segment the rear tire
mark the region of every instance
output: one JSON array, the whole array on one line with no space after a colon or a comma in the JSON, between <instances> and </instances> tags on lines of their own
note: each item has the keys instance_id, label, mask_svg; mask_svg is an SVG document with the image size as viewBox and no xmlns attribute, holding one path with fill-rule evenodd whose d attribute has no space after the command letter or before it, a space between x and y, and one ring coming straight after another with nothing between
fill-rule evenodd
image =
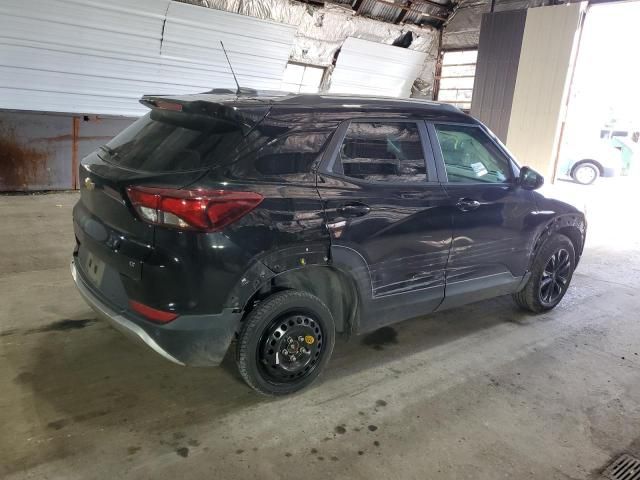
<instances>
[{"instance_id":1,"label":"rear tire","mask_svg":"<svg viewBox=\"0 0 640 480\"><path fill-rule=\"evenodd\" d=\"M319 376L328 362L333 350L335 338L335 327L331 313L321 300L309 293L292 290L288 290L274 294L258 304L247 316L238 338L236 349L236 362L241 375L248 385L261 394L276 396L291 394L308 386Z\"/></svg>"},{"instance_id":2,"label":"rear tire","mask_svg":"<svg viewBox=\"0 0 640 480\"><path fill-rule=\"evenodd\" d=\"M575 266L575 251L572 243L569 238L561 234L553 234L545 242L538 253L532 265L530 278L524 288L513 295L515 302L522 308L534 313L541 313L553 309L563 298L570 284Z\"/></svg>"},{"instance_id":3,"label":"rear tire","mask_svg":"<svg viewBox=\"0 0 640 480\"><path fill-rule=\"evenodd\" d=\"M579 164L572 170L571 175L574 180L578 183L585 185L591 185L597 180L600 175L600 171L599 167L595 164L590 162L585 162Z\"/></svg>"}]
</instances>

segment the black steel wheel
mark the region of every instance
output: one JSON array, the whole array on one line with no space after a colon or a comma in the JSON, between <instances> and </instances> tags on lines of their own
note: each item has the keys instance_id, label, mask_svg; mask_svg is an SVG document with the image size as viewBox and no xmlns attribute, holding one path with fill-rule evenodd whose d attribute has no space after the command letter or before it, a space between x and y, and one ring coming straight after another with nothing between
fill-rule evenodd
<instances>
[{"instance_id":1,"label":"black steel wheel","mask_svg":"<svg viewBox=\"0 0 640 480\"><path fill-rule=\"evenodd\" d=\"M540 313L554 308L563 298L570 284L575 266L575 249L570 239L563 234L553 234L545 241L533 262L529 279L523 289L512 296L519 306L534 313Z\"/></svg>"},{"instance_id":2,"label":"black steel wheel","mask_svg":"<svg viewBox=\"0 0 640 480\"><path fill-rule=\"evenodd\" d=\"M330 312L321 300L309 293L292 290L287 290L273 295L258 304L246 317L237 341L236 352L236 360L240 373L249 386L264 395L286 395L304 388L313 382L326 366L334 346L335 329L333 319Z\"/></svg>"},{"instance_id":3,"label":"black steel wheel","mask_svg":"<svg viewBox=\"0 0 640 480\"><path fill-rule=\"evenodd\" d=\"M321 325L310 314L302 314L290 313L282 317L276 318L265 331L257 346L259 363L265 377L276 382L285 382L295 379L302 378L313 373L321 356L324 352L323 333Z\"/></svg>"}]
</instances>

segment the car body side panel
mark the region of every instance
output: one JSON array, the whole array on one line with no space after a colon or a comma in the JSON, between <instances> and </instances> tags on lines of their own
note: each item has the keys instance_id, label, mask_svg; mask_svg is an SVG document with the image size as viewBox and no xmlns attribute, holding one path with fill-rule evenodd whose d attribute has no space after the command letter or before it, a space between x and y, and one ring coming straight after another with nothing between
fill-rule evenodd
<instances>
[{"instance_id":1,"label":"car body side panel","mask_svg":"<svg viewBox=\"0 0 640 480\"><path fill-rule=\"evenodd\" d=\"M232 184L234 189L260 193L264 198L257 208L224 230L224 236L248 255L247 261L239 264L244 270L221 283L218 290L227 297L221 300L224 306L242 309L258 290L271 282L273 278L287 272L308 266L327 265L330 261L330 238L325 225L323 208L316 187L316 180L313 166L338 123L317 118L317 122L309 123L309 118L302 119L297 115L282 115L275 119L269 115L257 128L256 137L271 138L268 142L256 141L257 147L231 165L211 171L198 185L204 188L227 188ZM269 151L270 145L279 145L280 139L285 141L273 151ZM224 257L224 249L219 249L219 253Z\"/></svg>"},{"instance_id":2,"label":"car body side panel","mask_svg":"<svg viewBox=\"0 0 640 480\"><path fill-rule=\"evenodd\" d=\"M447 282L450 283L504 273L509 273L514 277L521 277L526 273L528 266L528 254L535 243L537 207L531 192L513 185L462 185L450 184L445 186L453 204L459 198L471 198L481 203L477 210L462 212L453 206L454 228L454 237L447 270Z\"/></svg>"},{"instance_id":3,"label":"car body side panel","mask_svg":"<svg viewBox=\"0 0 640 480\"><path fill-rule=\"evenodd\" d=\"M529 255L536 238L535 218L538 210L532 192L519 187L515 181L518 170L509 153L483 125L477 125L510 162L511 171L514 181L506 183L458 182L449 182L442 152L434 124L428 122L427 127L441 181L449 196L453 228L453 238L449 260L447 264L445 298L441 305L440 310L496 296L516 292L529 268ZM456 204L463 200L478 201L478 208L465 210L460 208Z\"/></svg>"},{"instance_id":4,"label":"car body side panel","mask_svg":"<svg viewBox=\"0 0 640 480\"><path fill-rule=\"evenodd\" d=\"M325 228L322 207L314 184L300 185L274 185L262 183L234 184L234 188L259 193L265 197L258 207L220 233L215 243L200 243L184 249L183 259L193 263L190 268L202 276L201 288L193 292L193 298L199 298L207 312L224 307L244 308L252 294L277 274L308 265L326 265L329 260L329 237ZM167 251L175 251L175 245L179 240L179 232L168 231L160 243L167 246ZM232 256L236 248L245 255L242 259ZM210 183L205 187L214 189L219 182Z\"/></svg>"},{"instance_id":5,"label":"car body side panel","mask_svg":"<svg viewBox=\"0 0 640 480\"><path fill-rule=\"evenodd\" d=\"M371 275L368 263L357 251L345 245L334 244L331 248L332 265L353 279L358 291L358 304L353 307L358 309L351 330L354 334L362 334L393 323L427 314L436 309L443 299L443 284L421 288L406 292L375 297L373 293L373 285L371 281Z\"/></svg>"},{"instance_id":6,"label":"car body side panel","mask_svg":"<svg viewBox=\"0 0 640 480\"><path fill-rule=\"evenodd\" d=\"M349 123L342 123L325 153L318 177L318 190L325 209L326 225L331 237L331 251L332 265L348 274L358 286L361 305L355 331L359 333L414 316L428 313L436 309L444 297L444 273L451 241L451 214L446 193L440 184L435 181L436 173L423 122L416 120L423 142L424 157L427 165L428 179L420 183L395 183L361 181L330 171ZM345 216L340 209L351 204L363 205L370 209L366 214L356 217ZM403 121L402 117L390 117L389 121Z\"/></svg>"}]
</instances>

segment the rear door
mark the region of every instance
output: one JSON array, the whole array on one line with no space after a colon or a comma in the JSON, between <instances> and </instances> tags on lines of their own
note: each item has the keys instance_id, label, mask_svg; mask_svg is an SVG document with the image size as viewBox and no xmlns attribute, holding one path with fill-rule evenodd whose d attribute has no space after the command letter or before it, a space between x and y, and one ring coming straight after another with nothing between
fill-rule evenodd
<instances>
[{"instance_id":1,"label":"rear door","mask_svg":"<svg viewBox=\"0 0 640 480\"><path fill-rule=\"evenodd\" d=\"M506 152L480 125L444 123L427 124L441 179L446 190L453 214L453 238L446 276L446 298L441 308L449 307L512 292L518 287L527 269L534 239L534 220L537 210L532 192L521 188L516 183L518 168Z\"/></svg>"},{"instance_id":2,"label":"rear door","mask_svg":"<svg viewBox=\"0 0 640 480\"><path fill-rule=\"evenodd\" d=\"M355 278L361 295L361 325L356 326L359 331L365 331L406 318L428 313L438 307L444 296L444 275L451 238L451 216L447 209L447 194L437 180L434 162L423 120L387 119L358 119L343 123L337 131L325 156L318 177L318 189L324 205L328 230L331 236L333 264Z\"/></svg>"}]
</instances>

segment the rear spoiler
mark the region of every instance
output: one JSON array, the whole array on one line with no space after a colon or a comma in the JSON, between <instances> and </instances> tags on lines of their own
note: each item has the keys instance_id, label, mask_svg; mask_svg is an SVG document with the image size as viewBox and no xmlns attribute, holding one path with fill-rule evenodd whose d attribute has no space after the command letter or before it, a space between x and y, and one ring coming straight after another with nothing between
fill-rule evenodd
<instances>
[{"instance_id":1,"label":"rear spoiler","mask_svg":"<svg viewBox=\"0 0 640 480\"><path fill-rule=\"evenodd\" d=\"M167 96L143 96L139 102L150 109L187 114L208 116L236 124L246 135L259 123L265 118L271 107L271 103L260 103L239 105L233 101L238 98L235 92L231 95L226 92L221 92L171 97Z\"/></svg>"}]
</instances>

